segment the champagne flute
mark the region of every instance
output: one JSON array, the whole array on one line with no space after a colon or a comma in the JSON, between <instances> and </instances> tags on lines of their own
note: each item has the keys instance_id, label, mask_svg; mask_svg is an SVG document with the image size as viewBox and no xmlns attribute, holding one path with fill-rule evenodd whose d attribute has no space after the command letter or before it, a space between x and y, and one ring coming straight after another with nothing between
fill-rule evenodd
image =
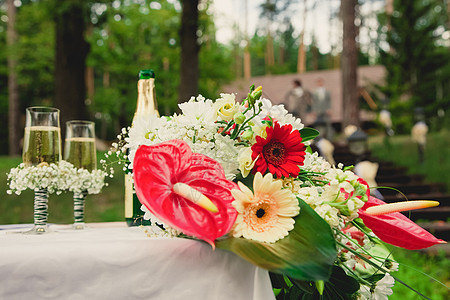
<instances>
[{"instance_id":1,"label":"champagne flute","mask_svg":"<svg viewBox=\"0 0 450 300\"><path fill-rule=\"evenodd\" d=\"M97 161L96 157L95 136L95 122L78 120L74 120L66 122L66 134L64 154L64 160L65 160L73 164L78 169L82 168L91 171L95 170ZM74 218L75 220L73 226L76 229L85 229L84 217L85 199L87 195L87 190L82 190L82 191L74 193Z\"/></svg>"},{"instance_id":2,"label":"champagne flute","mask_svg":"<svg viewBox=\"0 0 450 300\"><path fill-rule=\"evenodd\" d=\"M26 109L26 120L23 151L23 161L26 166L44 166L53 163L58 163L61 159L61 138L59 118L59 109L48 107L30 107ZM34 228L26 233L39 234L49 231L47 226L48 208L48 191L46 187L35 191L34 208Z\"/></svg>"}]
</instances>

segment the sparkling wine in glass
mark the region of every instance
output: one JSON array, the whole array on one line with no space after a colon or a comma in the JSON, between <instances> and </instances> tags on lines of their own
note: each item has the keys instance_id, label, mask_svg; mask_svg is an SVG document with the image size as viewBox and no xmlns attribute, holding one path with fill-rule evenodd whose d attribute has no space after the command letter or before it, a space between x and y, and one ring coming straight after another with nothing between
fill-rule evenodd
<instances>
[{"instance_id":1,"label":"sparkling wine in glass","mask_svg":"<svg viewBox=\"0 0 450 300\"><path fill-rule=\"evenodd\" d=\"M81 168L90 171L95 170L97 161L96 155L95 134L95 122L78 120L74 120L66 122L66 135L64 153L64 160L65 160L71 163L77 168ZM74 229L84 229L85 226L84 221L84 215L85 199L88 191L84 190L79 192L74 192L74 216L75 220L74 225Z\"/></svg>"},{"instance_id":2,"label":"sparkling wine in glass","mask_svg":"<svg viewBox=\"0 0 450 300\"><path fill-rule=\"evenodd\" d=\"M41 166L48 165L52 163L58 163L61 159L61 136L59 123L59 109L48 107L30 107L26 109L26 118L23 153L23 162L28 166ZM47 226L48 208L48 191L45 187L35 192L34 207L34 228L27 233L37 234L44 233L49 230Z\"/></svg>"}]
</instances>

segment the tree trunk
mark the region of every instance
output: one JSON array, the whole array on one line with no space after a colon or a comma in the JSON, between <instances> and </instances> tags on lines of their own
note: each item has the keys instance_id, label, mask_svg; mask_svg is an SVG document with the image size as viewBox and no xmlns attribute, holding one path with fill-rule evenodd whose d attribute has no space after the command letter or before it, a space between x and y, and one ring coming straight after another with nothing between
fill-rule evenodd
<instances>
[{"instance_id":1,"label":"tree trunk","mask_svg":"<svg viewBox=\"0 0 450 300\"><path fill-rule=\"evenodd\" d=\"M249 49L250 45L250 41L248 37L248 2L249 1L245 0L245 30L244 28L246 43L247 41L244 51L244 78L248 81L251 77L251 55Z\"/></svg>"},{"instance_id":2,"label":"tree trunk","mask_svg":"<svg viewBox=\"0 0 450 300\"><path fill-rule=\"evenodd\" d=\"M89 104L92 104L94 99L95 91L95 74L94 67L92 66L87 66L86 69L86 76L85 74L86 80L87 97L89 100ZM90 22L87 28L86 37L91 38L93 33L94 27L95 26L91 23Z\"/></svg>"},{"instance_id":3,"label":"tree trunk","mask_svg":"<svg viewBox=\"0 0 450 300\"><path fill-rule=\"evenodd\" d=\"M11 156L20 154L20 135L19 119L19 93L18 89L16 67L17 61L14 55L9 55L7 61L8 59L8 101L9 105L8 112L9 154ZM8 18L7 31L7 44L9 48L15 44L17 39L17 33L15 29L16 17L16 8L13 0L7 0L7 14Z\"/></svg>"},{"instance_id":4,"label":"tree trunk","mask_svg":"<svg viewBox=\"0 0 450 300\"><path fill-rule=\"evenodd\" d=\"M306 22L308 10L307 8L308 2L309 1L305 0L303 5L304 5L303 15L302 22L302 32L300 33L299 42L298 58L297 65L297 73L301 74L302 73L306 72L306 57L304 41L304 37L306 30Z\"/></svg>"},{"instance_id":5,"label":"tree trunk","mask_svg":"<svg viewBox=\"0 0 450 300\"><path fill-rule=\"evenodd\" d=\"M249 50L248 43L244 51L244 78L248 80L249 79L251 78L251 55Z\"/></svg>"},{"instance_id":6,"label":"tree trunk","mask_svg":"<svg viewBox=\"0 0 450 300\"><path fill-rule=\"evenodd\" d=\"M65 0L64 3L58 2L58 7L55 14L56 34L56 50L55 73L55 106L61 110L61 128L64 133L65 121L76 119L86 119L88 116L85 103L86 95L86 83L85 79L86 69L86 58L89 51L89 45L85 40L83 35L85 28L85 1L71 0Z\"/></svg>"},{"instance_id":7,"label":"tree trunk","mask_svg":"<svg viewBox=\"0 0 450 300\"><path fill-rule=\"evenodd\" d=\"M273 39L270 32L269 25L268 27L267 39L266 50L266 74L271 74L272 72L272 68L274 65L274 50Z\"/></svg>"},{"instance_id":8,"label":"tree trunk","mask_svg":"<svg viewBox=\"0 0 450 300\"><path fill-rule=\"evenodd\" d=\"M359 104L357 82L357 56L356 33L357 32L355 24L355 9L357 4L357 0L341 0L341 9L343 21L343 48L341 62L343 101L343 128L351 124L359 126L360 122L359 117Z\"/></svg>"},{"instance_id":9,"label":"tree trunk","mask_svg":"<svg viewBox=\"0 0 450 300\"><path fill-rule=\"evenodd\" d=\"M179 99L180 103L186 101L192 96L197 96L198 92L199 64L199 60L198 56L199 50L199 45L197 41L198 19L198 0L181 0L182 6L181 26L179 31L181 44L181 61L180 72Z\"/></svg>"},{"instance_id":10,"label":"tree trunk","mask_svg":"<svg viewBox=\"0 0 450 300\"><path fill-rule=\"evenodd\" d=\"M299 73L300 74L305 72L306 70L306 59L304 43L304 33L303 31L300 35L300 41L298 54L297 69L297 73Z\"/></svg>"},{"instance_id":11,"label":"tree trunk","mask_svg":"<svg viewBox=\"0 0 450 300\"><path fill-rule=\"evenodd\" d=\"M95 89L94 74L95 74L94 69L92 66L88 66L86 70L86 81L87 93L87 97L90 101L92 104L94 97L95 93Z\"/></svg>"}]
</instances>

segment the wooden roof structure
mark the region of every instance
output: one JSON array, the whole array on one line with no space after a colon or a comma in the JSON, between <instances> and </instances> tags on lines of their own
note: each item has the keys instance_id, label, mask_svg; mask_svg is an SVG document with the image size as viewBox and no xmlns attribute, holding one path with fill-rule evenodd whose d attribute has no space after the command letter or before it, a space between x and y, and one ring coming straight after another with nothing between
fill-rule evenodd
<instances>
[{"instance_id":1,"label":"wooden roof structure","mask_svg":"<svg viewBox=\"0 0 450 300\"><path fill-rule=\"evenodd\" d=\"M331 112L332 110L331 121L335 123L340 123L343 117L342 90L342 79L340 69L313 71L300 74L269 75L263 76L253 77L248 80L242 78L237 80L230 84L223 87L222 91L226 93L237 93L237 99L242 99L246 97L251 84L260 85L263 87L263 96L269 99L275 104L283 104L285 100L285 96L293 86L293 81L297 79L302 82L302 87L308 91L312 92L316 87L317 79L322 78L326 89L330 92L332 105ZM373 94L375 84L383 84L386 72L384 67L380 65L372 66L360 66L358 69L358 86L369 93L365 96ZM376 113L373 111L361 110L360 115L361 121L369 121L376 119ZM310 125L314 120L310 113L303 122Z\"/></svg>"}]
</instances>

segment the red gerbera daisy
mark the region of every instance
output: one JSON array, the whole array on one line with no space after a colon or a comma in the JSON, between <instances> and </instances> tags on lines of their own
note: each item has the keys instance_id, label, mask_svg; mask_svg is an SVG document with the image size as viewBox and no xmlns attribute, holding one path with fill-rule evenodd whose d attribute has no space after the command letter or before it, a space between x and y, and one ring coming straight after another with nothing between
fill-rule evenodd
<instances>
[{"instance_id":1,"label":"red gerbera daisy","mask_svg":"<svg viewBox=\"0 0 450 300\"><path fill-rule=\"evenodd\" d=\"M252 159L254 160L258 158L253 169L253 173L260 172L264 175L269 168L269 172L275 175L279 178L292 176L293 177L297 177L300 170L299 166L303 165L306 146L302 143L302 139L298 130L292 131L292 126L291 124L280 126L279 122L274 122L274 127L266 127L267 138L256 136L256 142L252 147Z\"/></svg>"}]
</instances>

